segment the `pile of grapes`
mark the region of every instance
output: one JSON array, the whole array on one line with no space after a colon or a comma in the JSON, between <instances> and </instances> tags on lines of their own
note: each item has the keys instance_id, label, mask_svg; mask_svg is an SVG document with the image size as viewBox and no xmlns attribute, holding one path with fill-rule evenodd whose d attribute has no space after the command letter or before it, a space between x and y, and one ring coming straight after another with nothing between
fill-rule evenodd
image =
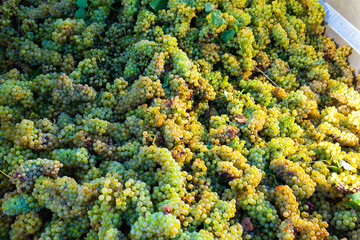
<instances>
[{"instance_id":1,"label":"pile of grapes","mask_svg":"<svg viewBox=\"0 0 360 240\"><path fill-rule=\"evenodd\" d=\"M178 239L189 240L224 239L228 240L253 239L360 240L360 78L346 61L352 50L346 46L338 46L324 34L324 10L317 0L2 0L0 7L0 240L47 240Z\"/></svg>"}]
</instances>

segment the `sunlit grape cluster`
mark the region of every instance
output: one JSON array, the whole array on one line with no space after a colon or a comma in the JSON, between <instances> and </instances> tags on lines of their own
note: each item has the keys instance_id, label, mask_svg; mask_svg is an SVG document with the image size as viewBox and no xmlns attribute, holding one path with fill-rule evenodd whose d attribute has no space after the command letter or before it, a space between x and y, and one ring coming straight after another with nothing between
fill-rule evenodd
<instances>
[{"instance_id":1,"label":"sunlit grape cluster","mask_svg":"<svg viewBox=\"0 0 360 240\"><path fill-rule=\"evenodd\" d=\"M339 46L324 34L324 11L318 0L181 0L5 0L0 2L0 239L80 239L91 240L110 239L196 239L333 240L360 239L360 151L360 79L347 61L352 49L347 46Z\"/></svg>"}]
</instances>

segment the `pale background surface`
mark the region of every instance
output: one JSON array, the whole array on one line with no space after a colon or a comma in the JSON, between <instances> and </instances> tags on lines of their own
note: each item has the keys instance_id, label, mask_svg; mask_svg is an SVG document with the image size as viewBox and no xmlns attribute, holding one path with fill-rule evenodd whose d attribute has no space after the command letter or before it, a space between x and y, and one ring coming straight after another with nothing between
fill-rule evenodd
<instances>
[{"instance_id":1,"label":"pale background surface","mask_svg":"<svg viewBox=\"0 0 360 240\"><path fill-rule=\"evenodd\" d=\"M360 30L360 0L324 0L327 2L334 8L344 17L356 27Z\"/></svg>"},{"instance_id":2,"label":"pale background surface","mask_svg":"<svg viewBox=\"0 0 360 240\"><path fill-rule=\"evenodd\" d=\"M324 0L338 12L348 21L358 29L360 30L360 0ZM334 39L338 46L349 45L346 41L347 36L341 36L334 31L331 27L327 27L325 34ZM349 58L350 65L355 69L355 74L360 74L360 48L357 52L354 48Z\"/></svg>"}]
</instances>

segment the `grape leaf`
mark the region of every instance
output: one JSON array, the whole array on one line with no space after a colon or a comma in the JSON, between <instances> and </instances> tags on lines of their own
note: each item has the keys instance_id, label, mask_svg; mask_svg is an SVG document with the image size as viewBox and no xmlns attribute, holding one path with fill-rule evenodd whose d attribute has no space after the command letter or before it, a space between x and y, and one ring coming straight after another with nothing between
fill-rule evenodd
<instances>
[{"instance_id":1,"label":"grape leaf","mask_svg":"<svg viewBox=\"0 0 360 240\"><path fill-rule=\"evenodd\" d=\"M42 72L40 67L36 69L32 72L32 76L36 77L37 76L41 74Z\"/></svg>"},{"instance_id":2,"label":"grape leaf","mask_svg":"<svg viewBox=\"0 0 360 240\"><path fill-rule=\"evenodd\" d=\"M169 77L168 76L164 77L163 81L165 82L162 84L163 89L164 88L168 86L168 81Z\"/></svg>"},{"instance_id":3,"label":"grape leaf","mask_svg":"<svg viewBox=\"0 0 360 240\"><path fill-rule=\"evenodd\" d=\"M235 23L234 28L236 33L238 33L238 27Z\"/></svg>"},{"instance_id":4,"label":"grape leaf","mask_svg":"<svg viewBox=\"0 0 360 240\"><path fill-rule=\"evenodd\" d=\"M208 2L207 3L206 2L204 6L205 8L206 13L207 12L212 12L210 11L214 10L214 5Z\"/></svg>"},{"instance_id":5,"label":"grape leaf","mask_svg":"<svg viewBox=\"0 0 360 240\"><path fill-rule=\"evenodd\" d=\"M85 9L83 8L79 8L76 12L75 18L76 17L78 19L84 19L86 17L85 13Z\"/></svg>"},{"instance_id":6,"label":"grape leaf","mask_svg":"<svg viewBox=\"0 0 360 240\"><path fill-rule=\"evenodd\" d=\"M235 20L234 27L236 34L242 26L242 24L236 19Z\"/></svg>"},{"instance_id":7,"label":"grape leaf","mask_svg":"<svg viewBox=\"0 0 360 240\"><path fill-rule=\"evenodd\" d=\"M267 174L275 177L275 173L272 171L274 170L268 169L266 170L265 171L266 175Z\"/></svg>"},{"instance_id":8,"label":"grape leaf","mask_svg":"<svg viewBox=\"0 0 360 240\"><path fill-rule=\"evenodd\" d=\"M329 165L328 167L331 172L339 172L339 168L335 166Z\"/></svg>"},{"instance_id":9,"label":"grape leaf","mask_svg":"<svg viewBox=\"0 0 360 240\"><path fill-rule=\"evenodd\" d=\"M222 33L221 38L226 42L227 42L235 36L235 32L232 28L231 30L226 31Z\"/></svg>"},{"instance_id":10,"label":"grape leaf","mask_svg":"<svg viewBox=\"0 0 360 240\"><path fill-rule=\"evenodd\" d=\"M221 26L222 24L226 24L226 22L221 16L221 11L219 10L213 10L211 14L211 21L217 26Z\"/></svg>"},{"instance_id":11,"label":"grape leaf","mask_svg":"<svg viewBox=\"0 0 360 240\"><path fill-rule=\"evenodd\" d=\"M355 210L358 211L360 211L360 192L358 192L354 194L350 194L348 195L351 200L347 204Z\"/></svg>"},{"instance_id":12,"label":"grape leaf","mask_svg":"<svg viewBox=\"0 0 360 240\"><path fill-rule=\"evenodd\" d=\"M313 63L312 66L315 66L325 63L325 61L326 60L323 59L319 60Z\"/></svg>"},{"instance_id":13,"label":"grape leaf","mask_svg":"<svg viewBox=\"0 0 360 240\"><path fill-rule=\"evenodd\" d=\"M239 20L235 20L234 28L236 33L238 33L240 27L241 27L239 22L237 21Z\"/></svg>"},{"instance_id":14,"label":"grape leaf","mask_svg":"<svg viewBox=\"0 0 360 240\"><path fill-rule=\"evenodd\" d=\"M88 7L88 5L87 0L77 0L76 4L77 2L77 4L80 8L84 8Z\"/></svg>"},{"instance_id":15,"label":"grape leaf","mask_svg":"<svg viewBox=\"0 0 360 240\"><path fill-rule=\"evenodd\" d=\"M348 202L347 204L356 211L360 211L360 204L356 203L352 201Z\"/></svg>"},{"instance_id":16,"label":"grape leaf","mask_svg":"<svg viewBox=\"0 0 360 240\"><path fill-rule=\"evenodd\" d=\"M286 55L285 54L281 54L278 56L281 60L285 61L286 59Z\"/></svg>"},{"instance_id":17,"label":"grape leaf","mask_svg":"<svg viewBox=\"0 0 360 240\"><path fill-rule=\"evenodd\" d=\"M152 9L156 12L158 12L160 10L165 9L167 8L168 0L152 0L149 4Z\"/></svg>"},{"instance_id":18,"label":"grape leaf","mask_svg":"<svg viewBox=\"0 0 360 240\"><path fill-rule=\"evenodd\" d=\"M360 204L360 190L359 192L352 194L347 195L351 198L349 199L351 199L355 202L356 202Z\"/></svg>"},{"instance_id":19,"label":"grape leaf","mask_svg":"<svg viewBox=\"0 0 360 240\"><path fill-rule=\"evenodd\" d=\"M278 186L281 185L276 176L274 172L272 171L274 170L268 169L264 171L266 172L265 173L271 176L273 176L275 184Z\"/></svg>"}]
</instances>

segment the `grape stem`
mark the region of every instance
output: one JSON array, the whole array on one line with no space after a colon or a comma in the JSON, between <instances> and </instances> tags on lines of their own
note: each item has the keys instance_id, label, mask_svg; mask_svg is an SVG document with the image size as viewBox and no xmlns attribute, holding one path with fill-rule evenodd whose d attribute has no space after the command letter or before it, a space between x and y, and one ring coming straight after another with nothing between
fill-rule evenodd
<instances>
[{"instance_id":1,"label":"grape stem","mask_svg":"<svg viewBox=\"0 0 360 240\"><path fill-rule=\"evenodd\" d=\"M12 180L12 178L4 172L1 170L0 171L0 172L10 179Z\"/></svg>"},{"instance_id":2,"label":"grape stem","mask_svg":"<svg viewBox=\"0 0 360 240\"><path fill-rule=\"evenodd\" d=\"M273 84L277 87L279 86L274 82L274 81L270 79L271 78L267 76L262 70L255 66L254 67L255 69L260 72Z\"/></svg>"}]
</instances>

